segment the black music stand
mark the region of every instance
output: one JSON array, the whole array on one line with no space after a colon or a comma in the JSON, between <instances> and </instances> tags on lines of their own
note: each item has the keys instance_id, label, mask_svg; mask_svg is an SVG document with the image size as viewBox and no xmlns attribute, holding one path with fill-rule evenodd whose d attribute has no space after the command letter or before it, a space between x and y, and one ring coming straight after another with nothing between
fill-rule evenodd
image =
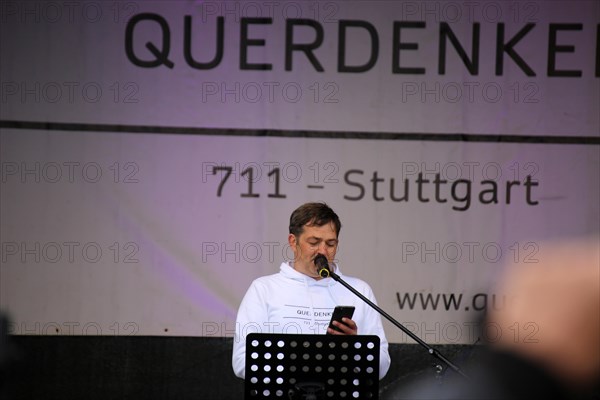
<instances>
[{"instance_id":1,"label":"black music stand","mask_svg":"<svg viewBox=\"0 0 600 400\"><path fill-rule=\"evenodd\" d=\"M314 400L321 399L379 399L379 364L380 338L374 335L360 335L352 336L297 334L275 334L251 333L246 337L245 400L256 399Z\"/></svg>"}]
</instances>

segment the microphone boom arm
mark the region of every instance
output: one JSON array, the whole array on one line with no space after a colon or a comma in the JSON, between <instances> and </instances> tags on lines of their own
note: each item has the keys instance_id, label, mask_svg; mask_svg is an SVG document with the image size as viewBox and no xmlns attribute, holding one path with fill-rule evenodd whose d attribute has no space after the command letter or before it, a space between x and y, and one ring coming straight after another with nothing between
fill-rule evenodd
<instances>
[{"instance_id":1,"label":"microphone boom arm","mask_svg":"<svg viewBox=\"0 0 600 400\"><path fill-rule=\"evenodd\" d=\"M401 324L375 304L343 280L339 275L327 268L329 272L329 276L341 284L370 306L419 344L426 349L428 353L440 361L455 372L467 379L469 378L461 369L449 360L437 350L433 348L408 329Z\"/></svg>"}]
</instances>

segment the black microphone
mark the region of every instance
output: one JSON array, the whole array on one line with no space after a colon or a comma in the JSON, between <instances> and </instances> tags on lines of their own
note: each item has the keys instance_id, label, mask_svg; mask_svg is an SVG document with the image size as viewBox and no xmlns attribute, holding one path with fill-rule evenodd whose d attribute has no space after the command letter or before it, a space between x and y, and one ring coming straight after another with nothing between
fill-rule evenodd
<instances>
[{"instance_id":1,"label":"black microphone","mask_svg":"<svg viewBox=\"0 0 600 400\"><path fill-rule=\"evenodd\" d=\"M317 268L317 272L322 278L326 278L330 276L329 264L327 259L324 255L320 254L319 254L315 257L314 262Z\"/></svg>"}]
</instances>

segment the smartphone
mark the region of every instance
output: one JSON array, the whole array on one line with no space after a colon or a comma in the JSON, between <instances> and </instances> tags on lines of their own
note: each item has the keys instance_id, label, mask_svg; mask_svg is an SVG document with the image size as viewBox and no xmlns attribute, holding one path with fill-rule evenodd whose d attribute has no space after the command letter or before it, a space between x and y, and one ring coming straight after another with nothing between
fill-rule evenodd
<instances>
[{"instance_id":1,"label":"smartphone","mask_svg":"<svg viewBox=\"0 0 600 400\"><path fill-rule=\"evenodd\" d=\"M334 321L344 322L341 319L345 317L351 319L353 315L355 308L354 306L336 306L332 315L331 321L329 322L329 327L337 331L341 332L341 330L331 323Z\"/></svg>"}]
</instances>

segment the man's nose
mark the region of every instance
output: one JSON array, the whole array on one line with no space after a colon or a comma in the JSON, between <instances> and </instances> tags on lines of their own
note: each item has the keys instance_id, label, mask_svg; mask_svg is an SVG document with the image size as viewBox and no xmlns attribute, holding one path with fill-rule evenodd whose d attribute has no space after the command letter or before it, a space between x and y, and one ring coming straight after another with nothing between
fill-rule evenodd
<instances>
[{"instance_id":1,"label":"man's nose","mask_svg":"<svg viewBox=\"0 0 600 400\"><path fill-rule=\"evenodd\" d=\"M321 242L318 247L318 251L319 253L324 255L327 256L327 244L325 242Z\"/></svg>"}]
</instances>

